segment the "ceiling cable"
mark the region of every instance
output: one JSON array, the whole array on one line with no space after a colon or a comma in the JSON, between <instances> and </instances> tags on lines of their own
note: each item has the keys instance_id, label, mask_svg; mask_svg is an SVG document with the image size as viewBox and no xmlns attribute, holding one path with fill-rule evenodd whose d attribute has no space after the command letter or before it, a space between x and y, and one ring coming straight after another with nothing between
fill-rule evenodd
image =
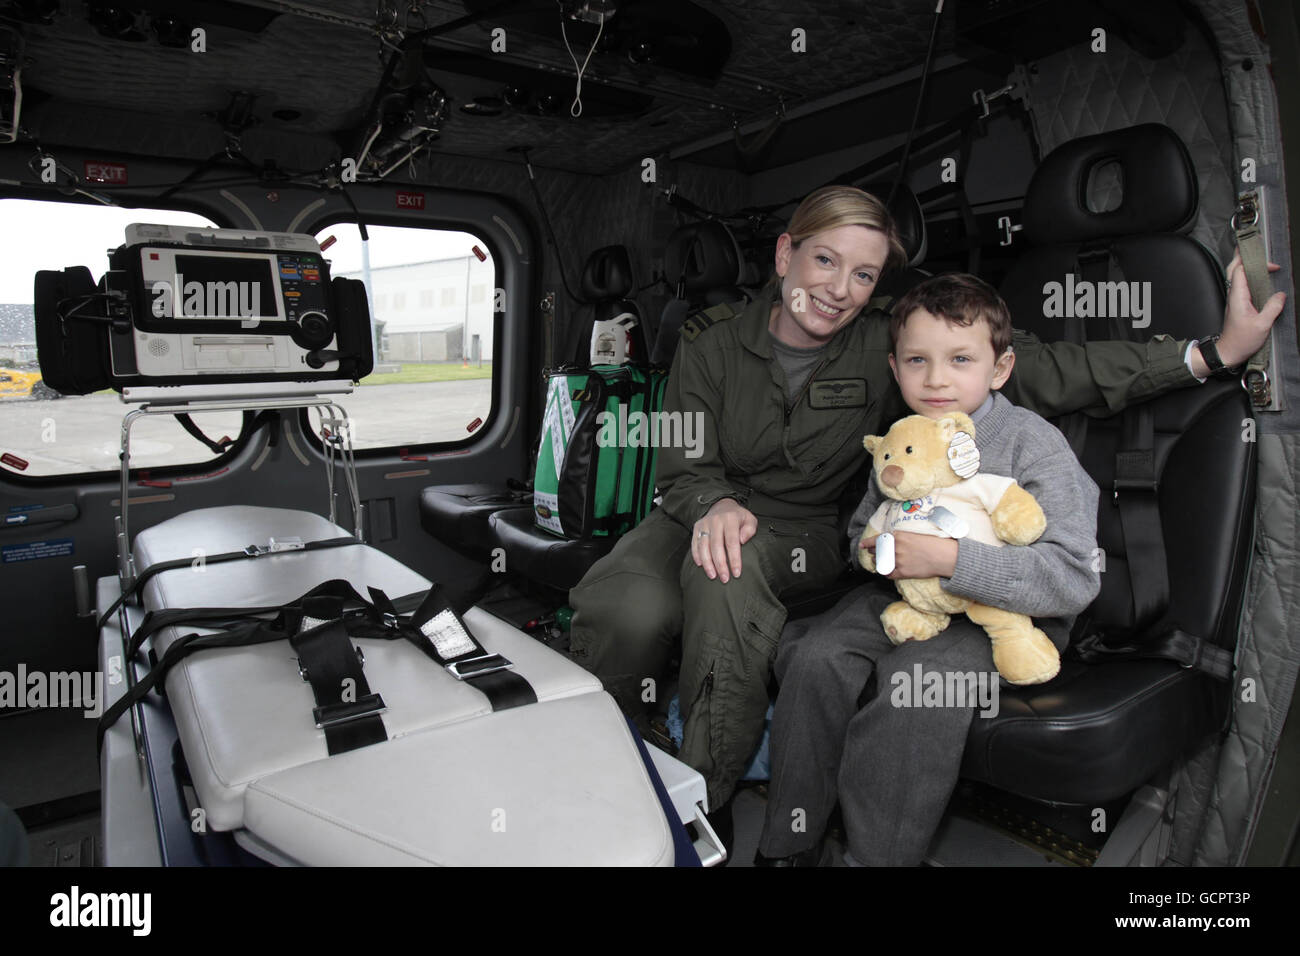
<instances>
[{"instance_id":1,"label":"ceiling cable","mask_svg":"<svg viewBox=\"0 0 1300 956\"><path fill-rule=\"evenodd\" d=\"M583 110L581 101L582 81L584 73L599 43L603 30L605 15L601 10L597 34L588 53L580 67L568 41L563 15L561 21L561 31L565 46L573 62L577 74L574 99L570 112L572 117L577 118L581 116Z\"/></svg>"}]
</instances>

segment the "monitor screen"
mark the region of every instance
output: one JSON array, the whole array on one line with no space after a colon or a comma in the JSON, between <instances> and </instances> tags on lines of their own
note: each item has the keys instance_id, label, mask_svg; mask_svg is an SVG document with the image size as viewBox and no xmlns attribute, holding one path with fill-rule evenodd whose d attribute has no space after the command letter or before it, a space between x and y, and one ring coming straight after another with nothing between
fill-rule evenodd
<instances>
[{"instance_id":1,"label":"monitor screen","mask_svg":"<svg viewBox=\"0 0 1300 956\"><path fill-rule=\"evenodd\" d=\"M175 258L177 291L176 317L212 319L277 319L279 315L270 258L258 256L178 254Z\"/></svg>"}]
</instances>

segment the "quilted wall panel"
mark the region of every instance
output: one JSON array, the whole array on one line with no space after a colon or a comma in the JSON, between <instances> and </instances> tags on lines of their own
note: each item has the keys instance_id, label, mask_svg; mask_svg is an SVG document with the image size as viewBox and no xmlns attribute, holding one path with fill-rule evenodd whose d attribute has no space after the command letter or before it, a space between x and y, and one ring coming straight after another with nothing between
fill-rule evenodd
<instances>
[{"instance_id":1,"label":"quilted wall panel","mask_svg":"<svg viewBox=\"0 0 1300 956\"><path fill-rule=\"evenodd\" d=\"M1192 236L1217 253L1225 265L1232 256L1231 216L1235 205L1235 185L1229 171L1234 167L1226 101L1217 56L1199 31L1189 27L1183 48L1156 62L1138 54L1112 33L1106 54L1092 53L1087 45L1078 45L1030 65L1027 102L1043 156L1062 143L1083 136L1149 122L1164 123L1180 135L1191 154L1200 184L1200 210Z\"/></svg>"},{"instance_id":2,"label":"quilted wall panel","mask_svg":"<svg viewBox=\"0 0 1300 956\"><path fill-rule=\"evenodd\" d=\"M606 176L581 176L560 170L535 167L538 188L559 244L569 286L577 291L586 258L593 250L612 243L628 246L637 287L647 287L661 266L663 245L676 220L666 204L661 190L675 183L681 195L707 209L730 213L748 203L748 182L738 173L684 163L658 162L655 183L643 183L640 164ZM540 292L554 290L557 294L557 343L570 342L572 322L578 317L579 304L566 295L555 254L547 239L523 163L472 160L455 156L438 156L418 168L417 178L428 185L490 192L511 197L535 223L545 251ZM650 286L635 297L652 330L667 298L660 287Z\"/></svg>"}]
</instances>

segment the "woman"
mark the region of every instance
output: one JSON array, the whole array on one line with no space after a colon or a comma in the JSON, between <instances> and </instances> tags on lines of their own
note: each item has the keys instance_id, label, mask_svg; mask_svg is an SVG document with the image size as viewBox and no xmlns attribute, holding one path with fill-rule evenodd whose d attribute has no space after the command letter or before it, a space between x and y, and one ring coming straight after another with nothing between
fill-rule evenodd
<instances>
[{"instance_id":1,"label":"woman","mask_svg":"<svg viewBox=\"0 0 1300 956\"><path fill-rule=\"evenodd\" d=\"M847 560L837 531L839 498L866 458L861 438L879 432L903 411L887 363L890 344L886 311L893 300L872 295L882 272L904 258L891 219L878 199L849 186L819 188L801 203L777 245L771 290L731 318L715 321L678 347L665 398L665 411L697 415L702 448L660 448L657 480L663 503L571 590L573 654L597 674L630 713L654 703L678 633L682 639L680 696L685 724L681 759L705 776L711 808L724 806L762 734L772 658L787 614L781 599L796 590L823 588L841 573ZM1094 405L1116 408L1195 381L1207 368L1195 347L1168 339L1138 345L1122 342L1044 345L1018 333L1016 377L1020 402L1047 417ZM1262 344L1283 303L1279 293L1259 312L1231 296L1218 349L1225 364L1243 362ZM941 573L937 567L910 569L919 578Z\"/></svg>"}]
</instances>

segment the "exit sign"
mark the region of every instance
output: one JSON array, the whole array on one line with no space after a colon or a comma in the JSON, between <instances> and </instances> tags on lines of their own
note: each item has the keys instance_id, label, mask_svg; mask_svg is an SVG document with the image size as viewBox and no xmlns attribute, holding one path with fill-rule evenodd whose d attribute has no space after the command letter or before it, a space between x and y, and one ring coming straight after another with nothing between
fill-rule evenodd
<instances>
[{"instance_id":1,"label":"exit sign","mask_svg":"<svg viewBox=\"0 0 1300 956\"><path fill-rule=\"evenodd\" d=\"M84 161L84 179L89 182L118 185L127 185L127 168L125 164L94 161Z\"/></svg>"},{"instance_id":2,"label":"exit sign","mask_svg":"<svg viewBox=\"0 0 1300 956\"><path fill-rule=\"evenodd\" d=\"M396 204L398 209L408 209L423 210L425 207L425 194L421 192L397 191L396 196Z\"/></svg>"}]
</instances>

